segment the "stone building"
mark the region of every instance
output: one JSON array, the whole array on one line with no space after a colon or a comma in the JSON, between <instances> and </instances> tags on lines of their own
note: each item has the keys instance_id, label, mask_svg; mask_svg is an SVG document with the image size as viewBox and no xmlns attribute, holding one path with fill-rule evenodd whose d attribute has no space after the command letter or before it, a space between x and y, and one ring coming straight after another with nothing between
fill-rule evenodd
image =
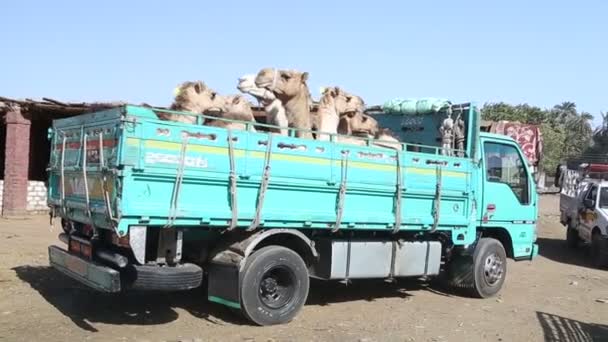
<instances>
[{"instance_id":1,"label":"stone building","mask_svg":"<svg viewBox=\"0 0 608 342\"><path fill-rule=\"evenodd\" d=\"M113 104L69 104L47 99L42 101L18 100L0 97L0 177L0 205L2 216L19 216L31 213L41 213L48 212L46 180L50 148L50 143L48 139L48 131L53 119L81 114L100 107L107 108Z\"/></svg>"}]
</instances>

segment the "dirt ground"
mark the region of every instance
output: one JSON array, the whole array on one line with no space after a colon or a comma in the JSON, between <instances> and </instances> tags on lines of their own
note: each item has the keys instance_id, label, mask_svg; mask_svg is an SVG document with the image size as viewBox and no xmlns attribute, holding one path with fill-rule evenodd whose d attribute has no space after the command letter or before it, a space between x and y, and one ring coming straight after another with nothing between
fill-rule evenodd
<instances>
[{"instance_id":1,"label":"dirt ground","mask_svg":"<svg viewBox=\"0 0 608 342\"><path fill-rule=\"evenodd\" d=\"M60 228L49 229L48 217L41 216L23 220L0 220L0 340L55 341L73 340L128 341L226 341L471 341L608 341L608 303L601 302L608 299L608 271L591 268L584 247L574 251L565 249L565 229L558 222L558 196L542 196L539 234L540 256L533 261L509 262L507 281L499 297L485 300L462 298L433 289L419 281L401 281L395 284L378 281L364 281L345 286L339 283L312 282L308 303L293 322L282 326L256 327L237 317L224 307L207 302L200 291L165 294L161 293L106 295L88 289L48 267L47 248L49 244L63 244L56 239Z\"/></svg>"}]
</instances>

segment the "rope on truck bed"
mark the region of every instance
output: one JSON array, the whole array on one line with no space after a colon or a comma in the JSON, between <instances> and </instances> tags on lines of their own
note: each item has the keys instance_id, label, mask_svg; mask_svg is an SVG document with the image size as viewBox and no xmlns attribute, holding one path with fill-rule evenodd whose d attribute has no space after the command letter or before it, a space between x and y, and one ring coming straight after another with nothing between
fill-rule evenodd
<instances>
[{"instance_id":1,"label":"rope on truck bed","mask_svg":"<svg viewBox=\"0 0 608 342\"><path fill-rule=\"evenodd\" d=\"M66 138L65 132L62 132L63 136L62 143L61 159L60 163L60 167L61 185L60 183L61 188L60 197L61 203L61 207L65 218L66 216L67 218L67 210L65 202L65 156L66 142L67 136Z\"/></svg>"},{"instance_id":2,"label":"rope on truck bed","mask_svg":"<svg viewBox=\"0 0 608 342\"><path fill-rule=\"evenodd\" d=\"M437 177L436 184L436 191L434 205L433 216L434 220L432 228L430 231L431 233L435 232L437 228L439 223L440 213L441 195L442 183L442 169L438 164L436 167L436 173Z\"/></svg>"},{"instance_id":3,"label":"rope on truck bed","mask_svg":"<svg viewBox=\"0 0 608 342\"><path fill-rule=\"evenodd\" d=\"M402 190L402 170L401 166L400 157L401 153L398 151L396 155L396 170L397 174L396 181L396 188L395 205L394 209L395 213L395 222L394 227L392 233L394 234L398 232L401 226L401 212Z\"/></svg>"},{"instance_id":4,"label":"rope on truck bed","mask_svg":"<svg viewBox=\"0 0 608 342\"><path fill-rule=\"evenodd\" d=\"M267 144L264 159L264 169L259 190L258 194L257 205L254 218L249 226L245 231L251 231L255 230L259 226L261 214L269 181L271 167L270 163L272 146L272 133L268 133L268 139L266 143Z\"/></svg>"},{"instance_id":5,"label":"rope on truck bed","mask_svg":"<svg viewBox=\"0 0 608 342\"><path fill-rule=\"evenodd\" d=\"M344 208L344 203L346 192L346 187L348 172L348 166L349 158L348 160L349 151L342 151L341 172L341 181L338 193L336 220L335 224L331 231L334 233L338 231L340 227L342 220Z\"/></svg>"},{"instance_id":6,"label":"rope on truck bed","mask_svg":"<svg viewBox=\"0 0 608 342\"><path fill-rule=\"evenodd\" d=\"M98 234L97 229L94 222L91 209L89 188L87 176L87 156L88 152L87 143L87 135L84 130L84 126L85 125L81 126L82 150L82 162L83 180L85 191L85 197L86 213L90 221L90 224L93 231L93 237L97 238Z\"/></svg>"},{"instance_id":7,"label":"rope on truck bed","mask_svg":"<svg viewBox=\"0 0 608 342\"><path fill-rule=\"evenodd\" d=\"M82 145L81 147L83 151L82 156L82 161L83 181L85 189L85 202L87 215L90 219L92 215L91 213L90 202L89 190L87 176L87 135L84 131L83 127L81 137L82 141Z\"/></svg>"},{"instance_id":8,"label":"rope on truck bed","mask_svg":"<svg viewBox=\"0 0 608 342\"><path fill-rule=\"evenodd\" d=\"M230 231L237 227L238 221L237 191L237 181L236 172L234 151L234 147L231 128L227 130L228 140L228 148L230 171L229 179L230 185L230 202L232 215L230 225L226 230Z\"/></svg>"},{"instance_id":9,"label":"rope on truck bed","mask_svg":"<svg viewBox=\"0 0 608 342\"><path fill-rule=\"evenodd\" d=\"M113 215L109 193L107 186L107 171L105 163L104 151L103 140L103 130L99 132L99 161L100 173L101 187L103 195L105 205L106 209L106 213L109 219L111 225L114 230L118 226L118 221Z\"/></svg>"},{"instance_id":10,"label":"rope on truck bed","mask_svg":"<svg viewBox=\"0 0 608 342\"><path fill-rule=\"evenodd\" d=\"M174 187L172 195L167 224L163 228L169 228L173 226L175 221L177 217L177 205L182 183L185 165L185 160L188 142L189 142L189 135L186 135L182 143L180 154L180 158Z\"/></svg>"}]
</instances>

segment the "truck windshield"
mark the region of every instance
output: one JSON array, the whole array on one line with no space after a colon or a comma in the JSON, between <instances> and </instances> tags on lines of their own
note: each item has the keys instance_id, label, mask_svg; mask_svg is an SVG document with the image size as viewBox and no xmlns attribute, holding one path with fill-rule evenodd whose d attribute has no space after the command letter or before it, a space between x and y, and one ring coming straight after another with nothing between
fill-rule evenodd
<instances>
[{"instance_id":1,"label":"truck windshield","mask_svg":"<svg viewBox=\"0 0 608 342\"><path fill-rule=\"evenodd\" d=\"M608 187L602 187L600 191L600 203L599 201L600 208L608 208Z\"/></svg>"}]
</instances>

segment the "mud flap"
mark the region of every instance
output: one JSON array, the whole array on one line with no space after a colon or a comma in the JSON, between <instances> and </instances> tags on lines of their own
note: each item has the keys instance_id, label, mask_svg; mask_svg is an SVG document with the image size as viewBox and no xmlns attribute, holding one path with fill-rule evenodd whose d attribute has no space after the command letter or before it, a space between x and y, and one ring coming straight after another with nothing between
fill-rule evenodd
<instances>
[{"instance_id":1,"label":"mud flap","mask_svg":"<svg viewBox=\"0 0 608 342\"><path fill-rule=\"evenodd\" d=\"M209 265L208 282L208 300L217 303L236 309L240 309L240 274L238 265L232 264L212 263Z\"/></svg>"},{"instance_id":2,"label":"mud flap","mask_svg":"<svg viewBox=\"0 0 608 342\"><path fill-rule=\"evenodd\" d=\"M221 304L236 309L241 309L240 297L243 269L247 263L248 256L253 253L256 246L267 238L279 234L293 238L300 242L302 246L310 253L311 258L317 258L318 254L311 241L302 233L296 230L290 229L269 229L267 230L260 230L254 233L243 233L237 231L227 234L222 244L218 245L210 254L208 266L208 277L207 292L209 301Z\"/></svg>"},{"instance_id":3,"label":"mud flap","mask_svg":"<svg viewBox=\"0 0 608 342\"><path fill-rule=\"evenodd\" d=\"M532 247L532 251L530 256L530 260L532 260L536 257L537 257L539 252L539 248L538 244L534 243Z\"/></svg>"}]
</instances>

